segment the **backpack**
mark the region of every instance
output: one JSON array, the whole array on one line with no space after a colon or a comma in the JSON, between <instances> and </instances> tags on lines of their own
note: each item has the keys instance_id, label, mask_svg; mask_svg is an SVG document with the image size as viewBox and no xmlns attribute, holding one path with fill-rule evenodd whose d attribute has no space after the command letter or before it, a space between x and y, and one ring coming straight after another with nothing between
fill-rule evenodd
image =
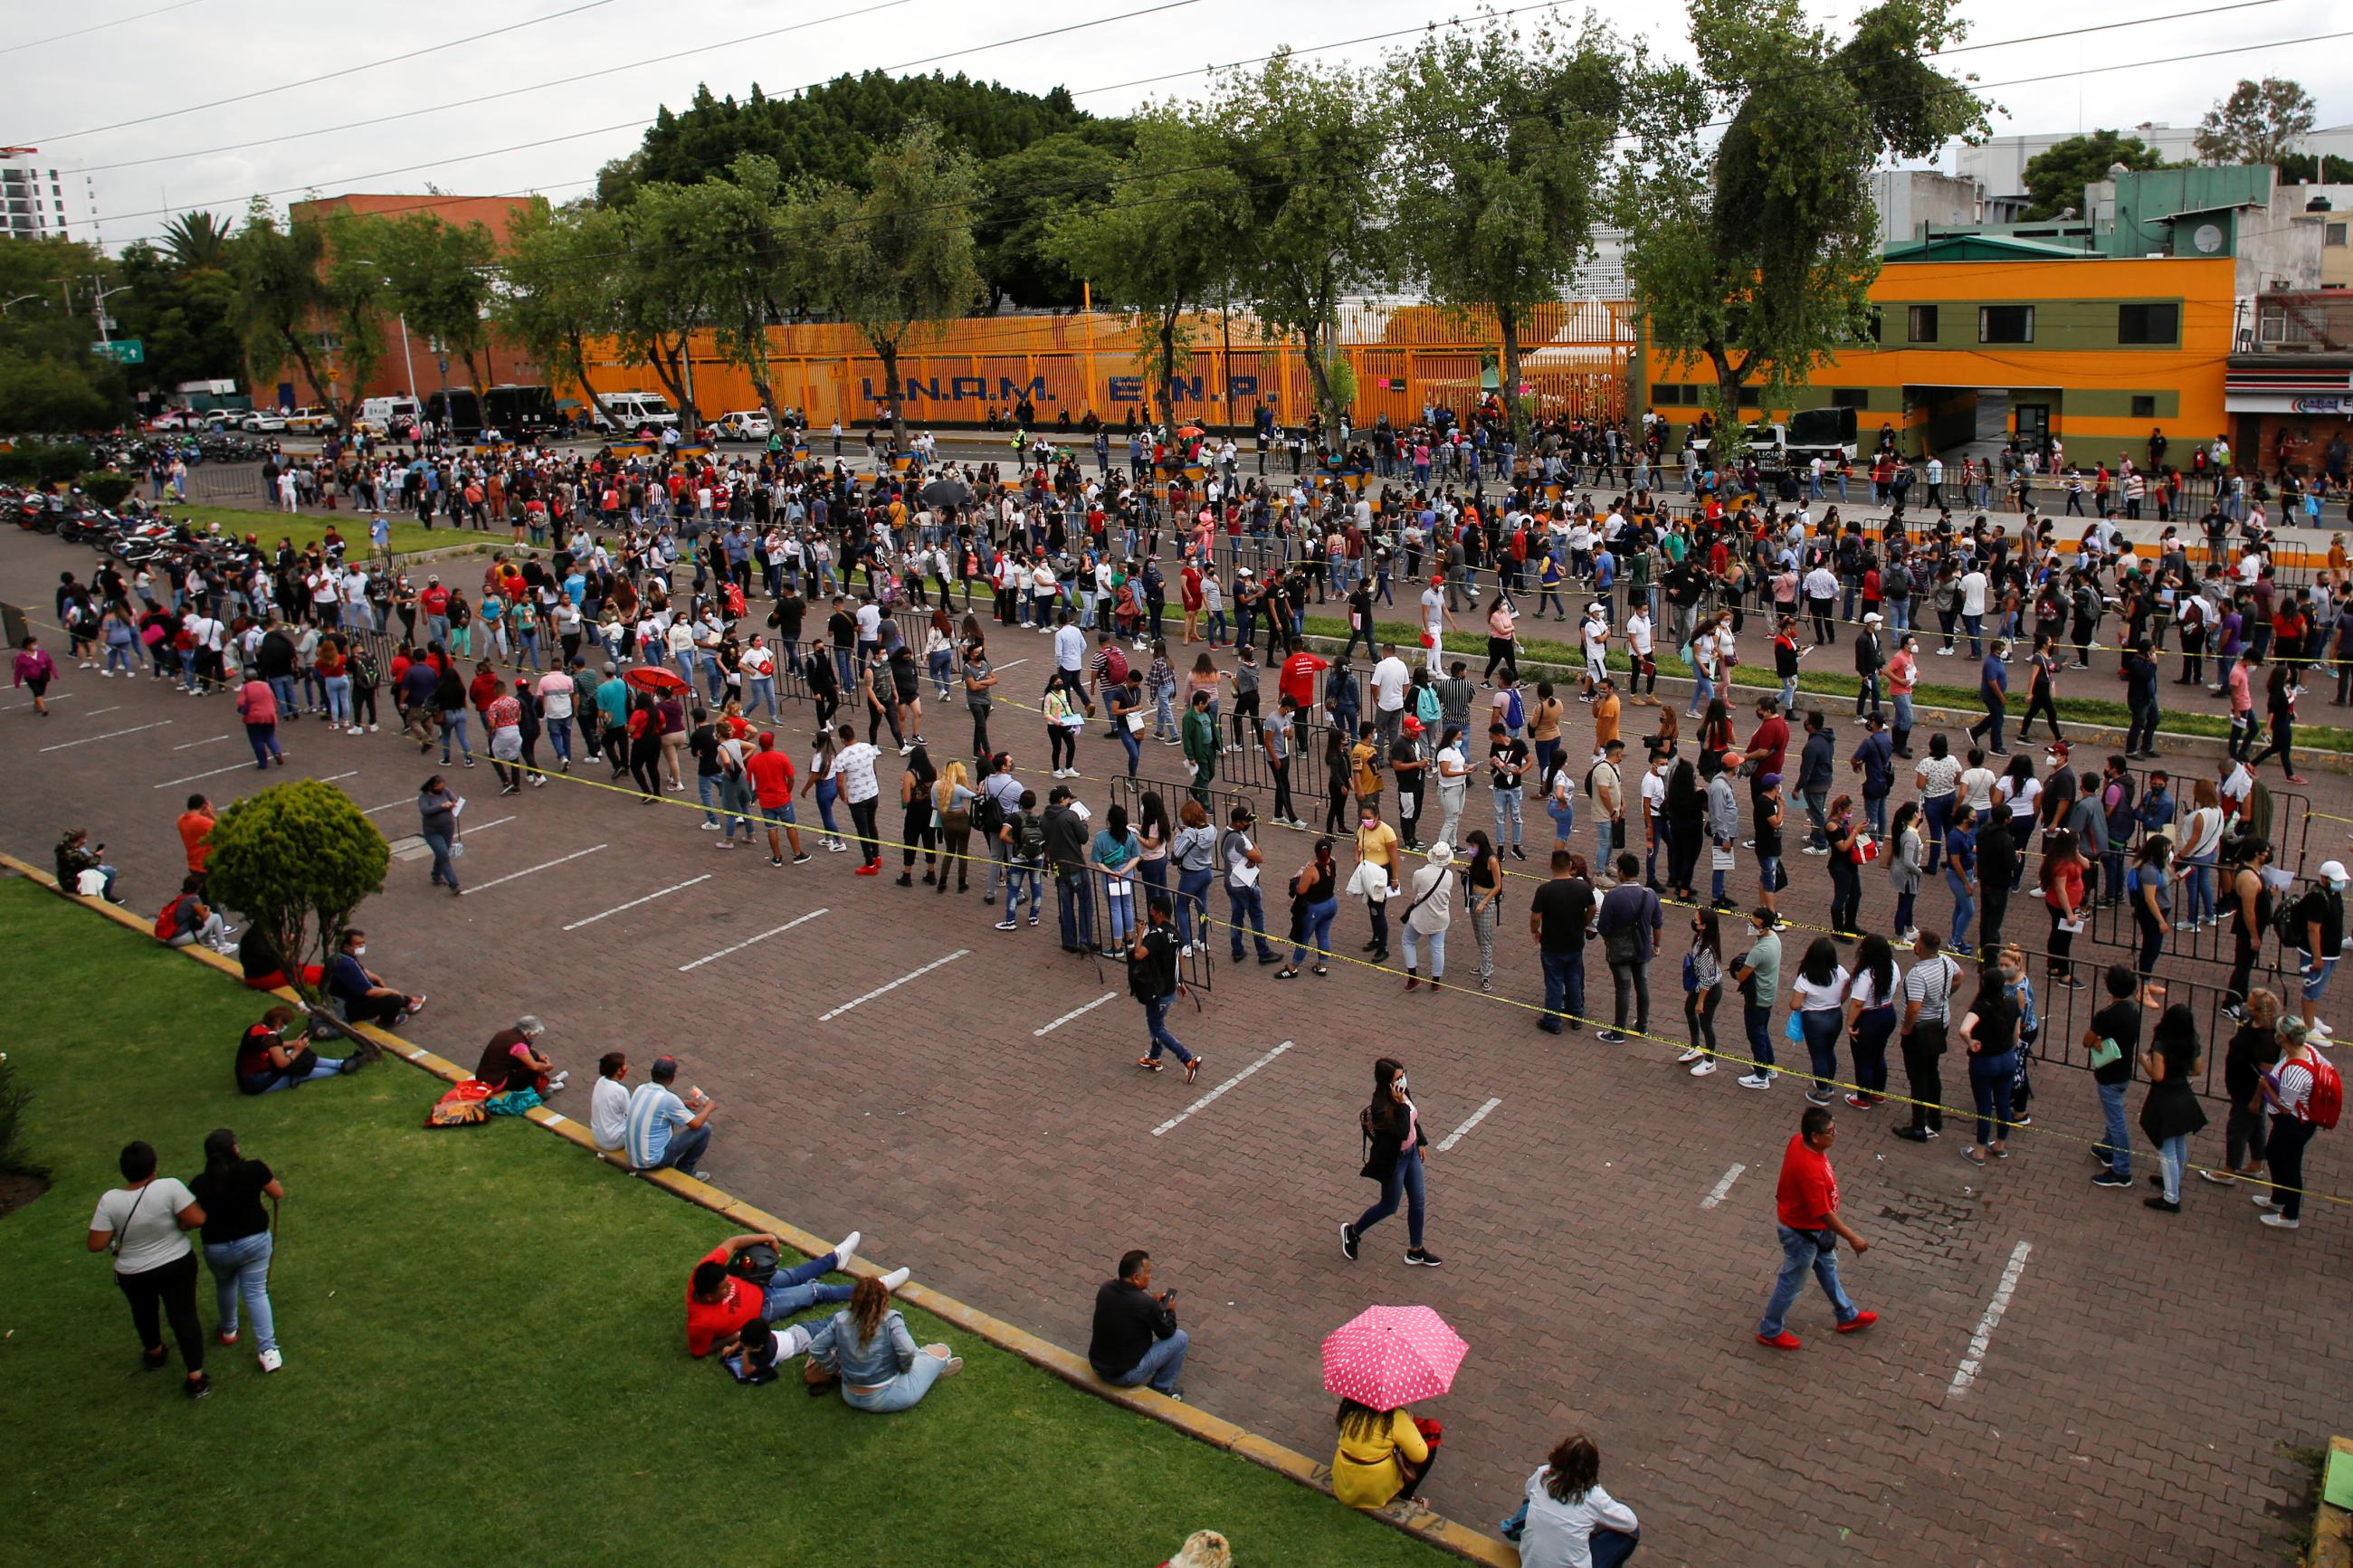
<instances>
[{"instance_id":1,"label":"backpack","mask_svg":"<svg viewBox=\"0 0 2353 1568\"><path fill-rule=\"evenodd\" d=\"M1025 862L1036 862L1042 858L1046 846L1046 837L1041 819L1033 814L1020 813L1014 820L1015 836L1014 846L1018 858Z\"/></svg>"},{"instance_id":2,"label":"backpack","mask_svg":"<svg viewBox=\"0 0 2353 1568\"><path fill-rule=\"evenodd\" d=\"M1106 645L1104 669L1105 676L1112 683L1124 683L1129 672L1127 658L1115 642Z\"/></svg>"},{"instance_id":3,"label":"backpack","mask_svg":"<svg viewBox=\"0 0 2353 1568\"><path fill-rule=\"evenodd\" d=\"M178 911L190 895L182 894L174 897L164 906L154 921L153 933L157 940L168 942L177 933Z\"/></svg>"},{"instance_id":4,"label":"backpack","mask_svg":"<svg viewBox=\"0 0 2353 1568\"><path fill-rule=\"evenodd\" d=\"M994 843L1006 824L1006 820L1001 801L995 795L983 790L974 803L971 818L973 830L983 837L986 842Z\"/></svg>"},{"instance_id":5,"label":"backpack","mask_svg":"<svg viewBox=\"0 0 2353 1568\"><path fill-rule=\"evenodd\" d=\"M2272 921L2273 930L2285 951L2302 951L2307 935L2306 926L2312 917L2306 913L2306 904L2315 898L2326 896L2324 889L2316 888L2300 898L2278 900Z\"/></svg>"},{"instance_id":6,"label":"backpack","mask_svg":"<svg viewBox=\"0 0 2353 1568\"><path fill-rule=\"evenodd\" d=\"M2314 1081L2306 1106L2305 1120L2321 1129L2334 1129L2337 1124L2342 1108L2342 1081L2337 1068L2315 1049L2310 1049L2306 1063Z\"/></svg>"}]
</instances>

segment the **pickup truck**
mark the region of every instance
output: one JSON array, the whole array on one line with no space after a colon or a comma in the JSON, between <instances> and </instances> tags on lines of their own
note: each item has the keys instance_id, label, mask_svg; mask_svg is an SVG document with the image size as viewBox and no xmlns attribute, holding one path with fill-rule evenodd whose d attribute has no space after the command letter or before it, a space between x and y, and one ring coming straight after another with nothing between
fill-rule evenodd
<instances>
[{"instance_id":1,"label":"pickup truck","mask_svg":"<svg viewBox=\"0 0 2353 1568\"><path fill-rule=\"evenodd\" d=\"M328 408L312 405L296 409L284 416L284 429L290 433L316 434L337 429L339 422L335 414Z\"/></svg>"}]
</instances>

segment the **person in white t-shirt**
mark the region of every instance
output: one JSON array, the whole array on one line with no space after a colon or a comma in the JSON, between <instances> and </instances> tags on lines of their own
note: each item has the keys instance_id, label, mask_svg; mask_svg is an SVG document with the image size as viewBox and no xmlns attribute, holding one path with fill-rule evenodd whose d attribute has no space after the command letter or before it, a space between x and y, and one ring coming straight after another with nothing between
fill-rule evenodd
<instances>
[{"instance_id":1,"label":"person in white t-shirt","mask_svg":"<svg viewBox=\"0 0 2353 1568\"><path fill-rule=\"evenodd\" d=\"M857 876L880 876L881 861L877 816L880 787L876 766L880 753L872 744L857 740L854 727L844 723L837 731L842 744L834 758L833 775L853 818L853 836L859 839L862 859Z\"/></svg>"},{"instance_id":2,"label":"person in white t-shirt","mask_svg":"<svg viewBox=\"0 0 2353 1568\"><path fill-rule=\"evenodd\" d=\"M619 1154L625 1148L630 1092L624 1083L628 1069L626 1054L614 1050L604 1054L599 1062L599 1076L592 1089L589 1122L592 1140L600 1153Z\"/></svg>"},{"instance_id":3,"label":"person in white t-shirt","mask_svg":"<svg viewBox=\"0 0 2353 1568\"><path fill-rule=\"evenodd\" d=\"M1443 637L1453 626L1451 614L1446 605L1441 577L1434 576L1420 598L1425 644L1425 666L1434 672L1440 668L1443 651Z\"/></svg>"},{"instance_id":4,"label":"person in white t-shirt","mask_svg":"<svg viewBox=\"0 0 2353 1568\"><path fill-rule=\"evenodd\" d=\"M1385 754L1394 748L1401 727L1407 689L1410 683L1410 671L1392 642L1381 645L1381 658L1376 663L1368 679L1376 707L1376 725Z\"/></svg>"},{"instance_id":5,"label":"person in white t-shirt","mask_svg":"<svg viewBox=\"0 0 2353 1568\"><path fill-rule=\"evenodd\" d=\"M125 1145L118 1160L124 1184L104 1193L95 1208L86 1240L90 1252L111 1251L116 1282L128 1300L147 1367L159 1370L168 1359L158 1316L168 1321L186 1370L185 1391L193 1399L206 1397L211 1390L204 1366L205 1342L195 1306L197 1256L187 1234L204 1225L206 1213L189 1189L176 1178L156 1176L156 1151L143 1141Z\"/></svg>"}]
</instances>

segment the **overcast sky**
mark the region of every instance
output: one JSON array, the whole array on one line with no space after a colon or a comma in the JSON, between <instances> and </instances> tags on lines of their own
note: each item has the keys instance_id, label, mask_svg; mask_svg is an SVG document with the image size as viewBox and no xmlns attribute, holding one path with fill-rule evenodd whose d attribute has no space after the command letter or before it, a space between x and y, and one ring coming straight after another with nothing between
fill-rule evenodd
<instances>
[{"instance_id":1,"label":"overcast sky","mask_svg":"<svg viewBox=\"0 0 2353 1568\"><path fill-rule=\"evenodd\" d=\"M95 178L103 237L111 248L157 231L166 214L201 205L232 216L249 195L364 191L543 192L560 200L585 191L600 163L630 150L658 104L683 105L700 83L741 95L755 79L773 95L849 70L898 66L1067 24L1070 10L1014 11L947 0L821 0L786 6L771 0L487 0L463 6L316 6L260 0L97 0L82 8L7 0L14 26L0 59L12 88L0 110L0 143L30 144ZM2000 132L2060 132L2148 121L2189 125L2242 75L2294 74L2316 95L2321 126L2353 122L2353 38L2227 53L2240 47L2353 29L2353 14L2321 0L2206 5L2191 16L2034 43L2011 39L2193 10L2193 0L2099 0L2064 7L2018 0L1964 0L1976 47L1946 62L1987 82ZM1424 0L1103 0L1103 14L1149 13L922 67L989 77L1033 91L1065 85L1095 112L1122 113L1152 95L1198 91L1202 75L1137 86L1136 79L1237 59L1286 42L1301 49L1425 24L1433 14ZM1683 53L1680 18L1634 0L1604 0L1595 8L1620 29ZM499 36L216 108L193 108L503 26ZM1402 38L1321 52L1316 58L1371 64ZM487 100L487 95L617 66L591 80ZM829 16L846 17L741 44L730 41ZM1825 18L1853 16L1860 0L1818 5ZM96 30L26 48L25 42L79 27ZM662 63L631 63L723 44ZM2184 57L2180 63L2101 68Z\"/></svg>"}]
</instances>

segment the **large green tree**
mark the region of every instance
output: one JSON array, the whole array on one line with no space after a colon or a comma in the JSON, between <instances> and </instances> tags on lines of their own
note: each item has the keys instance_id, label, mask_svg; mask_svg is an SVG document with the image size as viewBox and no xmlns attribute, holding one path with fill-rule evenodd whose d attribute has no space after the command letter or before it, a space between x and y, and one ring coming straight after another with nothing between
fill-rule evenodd
<instances>
[{"instance_id":1,"label":"large green tree","mask_svg":"<svg viewBox=\"0 0 2353 1568\"><path fill-rule=\"evenodd\" d=\"M1136 117L1134 147L1122 163L1108 203L1070 209L1049 223L1048 251L1073 273L1092 281L1096 303L1124 311L1134 330L1138 362L1145 369L1164 422L1175 425L1175 379L1191 357L1187 318L1220 298L1238 275L1238 258L1251 215L1247 189L1221 130L1199 110L1175 103L1150 107Z\"/></svg>"},{"instance_id":2,"label":"large green tree","mask_svg":"<svg viewBox=\"0 0 2353 1568\"><path fill-rule=\"evenodd\" d=\"M1809 20L1799 0L1690 0L1689 30L1699 66L1651 72L1633 112L1634 144L1624 159L1619 220L1627 232L1627 272L1656 346L1673 357L1704 362L1713 370L1715 407L1728 455L1739 447L1745 387L1759 386L1763 402L1779 401L1845 346L1869 340L1870 287L1879 269L1878 218L1867 182L1883 159L1925 157L1956 136L1982 129L1986 116L1975 91L1923 59L1961 35L1951 0L1884 0L1862 13L1845 37Z\"/></svg>"},{"instance_id":3,"label":"large green tree","mask_svg":"<svg viewBox=\"0 0 2353 1568\"><path fill-rule=\"evenodd\" d=\"M328 314L329 296L324 276L327 247L324 226L314 220L281 222L259 196L228 248L229 271L236 283L235 320L254 384L273 381L290 360L311 390L308 401L324 405L334 401L332 384L313 353L319 321Z\"/></svg>"},{"instance_id":4,"label":"large green tree","mask_svg":"<svg viewBox=\"0 0 2353 1568\"><path fill-rule=\"evenodd\" d=\"M1520 395L1524 328L1535 309L1557 299L1592 247L1592 229L1608 210L1613 175L1612 142L1625 110L1626 84L1640 64L1612 35L1590 20L1572 34L1542 25L1528 36L1493 17L1477 31L1433 29L1388 64L1388 103L1396 132L1396 228L1409 269L1437 302L1462 310L1483 307L1495 317L1503 384L1516 438L1525 439L1530 410Z\"/></svg>"},{"instance_id":5,"label":"large green tree","mask_svg":"<svg viewBox=\"0 0 2353 1568\"><path fill-rule=\"evenodd\" d=\"M1387 281L1396 256L1382 182L1332 178L1336 171L1377 168L1388 141L1388 126L1380 111L1379 79L1301 61L1286 49L1252 72L1233 74L1221 81L1208 112L1242 184L1248 216L1237 258L1236 292L1253 305L1268 337L1298 339L1328 440L1334 445L1356 391L1353 369L1340 344L1342 300Z\"/></svg>"},{"instance_id":6,"label":"large green tree","mask_svg":"<svg viewBox=\"0 0 2353 1568\"><path fill-rule=\"evenodd\" d=\"M113 286L121 276L116 264L92 246L65 239L0 239L0 433L71 433L119 424L131 411L126 384L120 370L93 354L90 346L98 337L90 309L94 288ZM128 297L118 293L108 303L116 311Z\"/></svg>"},{"instance_id":7,"label":"large green tree","mask_svg":"<svg viewBox=\"0 0 2353 1568\"><path fill-rule=\"evenodd\" d=\"M2131 171L2161 167L2164 158L2137 137L2104 129L2062 141L2026 163L2021 179L2033 203L2024 216L2032 219L2050 219L2071 208L2082 211L2086 185L2106 180L2114 165L2121 164Z\"/></svg>"},{"instance_id":8,"label":"large green tree","mask_svg":"<svg viewBox=\"0 0 2353 1568\"><path fill-rule=\"evenodd\" d=\"M702 310L721 359L743 369L752 380L762 407L773 413L777 406L770 373L768 327L778 319L797 280L790 264L788 216L777 166L765 156L744 154L725 174L690 185L651 184L641 187L626 217L633 231L671 249L673 264L693 273Z\"/></svg>"},{"instance_id":9,"label":"large green tree","mask_svg":"<svg viewBox=\"0 0 2353 1568\"><path fill-rule=\"evenodd\" d=\"M2313 131L2316 118L2316 103L2307 90L2293 79L2267 77L2259 80L2242 79L2202 117L2194 144L2200 160L2211 163L2234 164L2277 163Z\"/></svg>"},{"instance_id":10,"label":"large green tree","mask_svg":"<svg viewBox=\"0 0 2353 1568\"><path fill-rule=\"evenodd\" d=\"M623 423L607 409L594 383L588 354L589 341L615 331L617 321L616 258L624 243L620 215L583 201L558 208L540 199L516 216L510 226L508 245L491 304L493 322L560 384L577 384L614 428Z\"/></svg>"},{"instance_id":11,"label":"large green tree","mask_svg":"<svg viewBox=\"0 0 2353 1568\"><path fill-rule=\"evenodd\" d=\"M498 244L487 226L478 222L457 226L428 211L385 220L377 235L388 305L411 329L438 343L441 353L463 363L469 384L480 394L491 381L487 370L491 333L490 310Z\"/></svg>"},{"instance_id":12,"label":"large green tree","mask_svg":"<svg viewBox=\"0 0 2353 1568\"><path fill-rule=\"evenodd\" d=\"M166 390L184 381L202 379L245 379L244 353L237 334L236 282L228 270L225 250L213 261L192 262L141 241L126 247L120 259L121 275L129 289L109 304L120 322L120 335L142 340L145 357L138 377L142 384Z\"/></svg>"},{"instance_id":13,"label":"large green tree","mask_svg":"<svg viewBox=\"0 0 2353 1568\"><path fill-rule=\"evenodd\" d=\"M935 126L917 121L898 139L877 147L869 163L866 191L838 184L821 188L795 205L789 219L807 299L860 330L883 366L884 395L897 447L907 445L899 365L902 351L947 320L963 315L977 303L984 289L975 263L973 216L981 191L972 155L951 149Z\"/></svg>"},{"instance_id":14,"label":"large green tree","mask_svg":"<svg viewBox=\"0 0 2353 1568\"><path fill-rule=\"evenodd\" d=\"M1132 138L1124 121L1113 130L1102 124L1050 136L981 165L980 174L987 195L976 216L976 264L987 286L987 311L993 313L1007 298L1031 308L1072 307L1082 302L1082 280L1053 254L1048 242L1052 219L1069 209L1107 203L1122 156Z\"/></svg>"}]
</instances>

